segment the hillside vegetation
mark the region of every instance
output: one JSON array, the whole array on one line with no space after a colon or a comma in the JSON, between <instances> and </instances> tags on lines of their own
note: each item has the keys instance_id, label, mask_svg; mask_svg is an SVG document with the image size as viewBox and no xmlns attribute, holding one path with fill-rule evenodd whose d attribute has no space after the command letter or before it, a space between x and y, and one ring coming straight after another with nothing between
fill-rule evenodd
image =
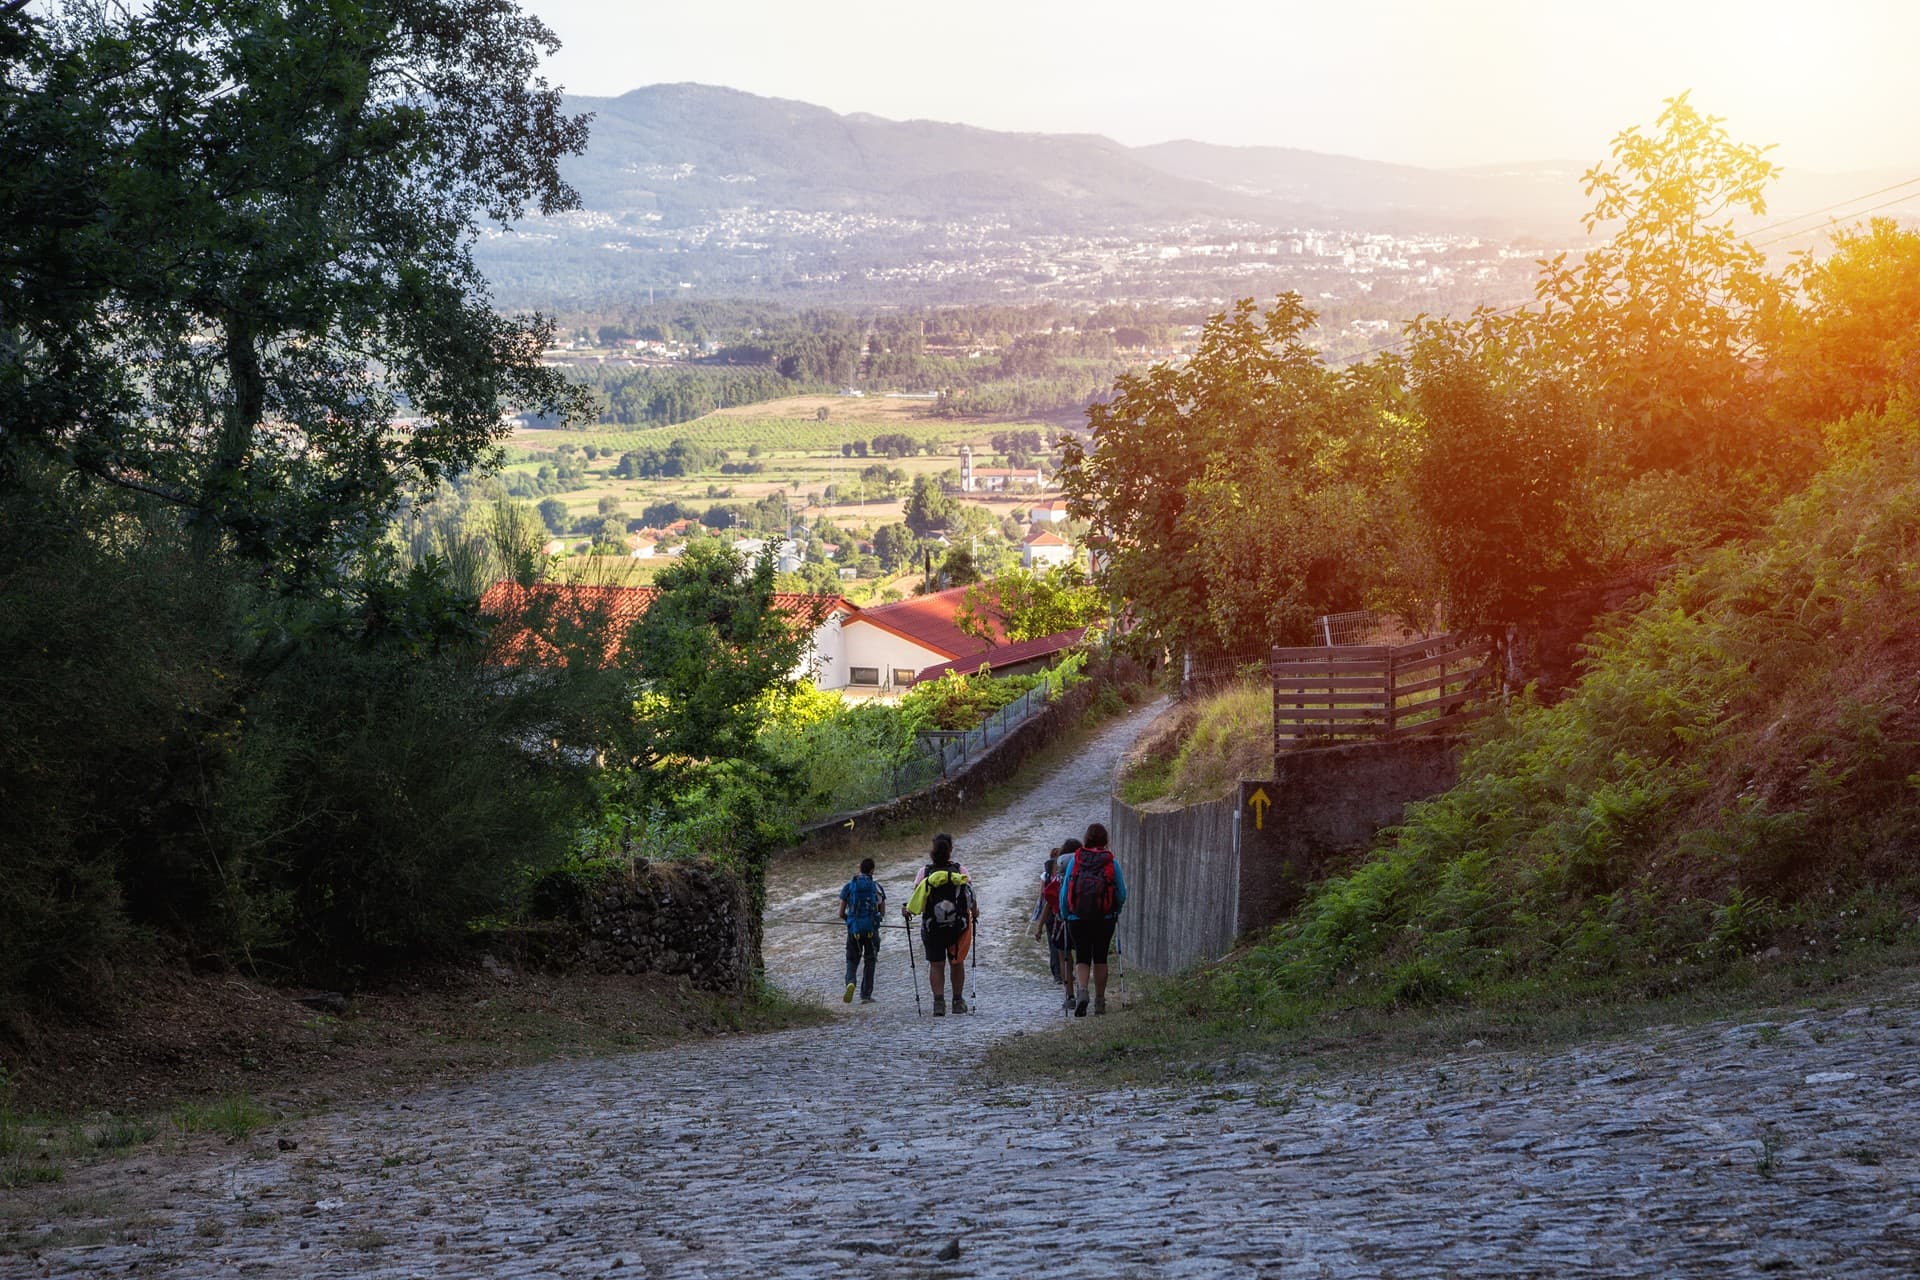
<instances>
[{"instance_id":1,"label":"hillside vegetation","mask_svg":"<svg viewBox=\"0 0 1920 1280\"><path fill-rule=\"evenodd\" d=\"M1575 992L1603 981L1654 994L1772 960L1892 941L1911 934L1920 882L1920 423L1910 399L1838 429L1839 456L1752 541L1716 552L1596 638L1588 671L1572 696L1557 706L1522 706L1466 755L1458 787L1409 811L1406 823L1360 868L1323 886L1290 923L1199 985L1213 1006L1283 1023L1322 1003L1425 1003L1488 996L1536 982Z\"/></svg>"}]
</instances>

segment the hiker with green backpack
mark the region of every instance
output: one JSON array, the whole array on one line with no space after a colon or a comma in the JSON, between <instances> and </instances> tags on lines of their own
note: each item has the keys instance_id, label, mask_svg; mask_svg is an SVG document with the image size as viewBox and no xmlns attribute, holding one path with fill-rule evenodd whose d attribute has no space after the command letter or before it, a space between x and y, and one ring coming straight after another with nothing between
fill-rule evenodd
<instances>
[{"instance_id":1,"label":"hiker with green backpack","mask_svg":"<svg viewBox=\"0 0 1920 1280\"><path fill-rule=\"evenodd\" d=\"M973 940L979 909L966 872L952 860L953 837L944 833L934 836L929 863L903 909L903 918L922 917L921 939L928 966L934 1016L944 1016L947 1010L945 996L946 978L951 977L954 1013L969 1012L964 996L965 961Z\"/></svg>"},{"instance_id":2,"label":"hiker with green backpack","mask_svg":"<svg viewBox=\"0 0 1920 1280\"><path fill-rule=\"evenodd\" d=\"M1109 953L1118 919L1127 899L1123 874L1108 845L1108 831L1098 822L1088 825L1082 847L1065 856L1059 868L1061 912L1066 921L1075 961L1074 1016L1086 1017L1091 999L1094 1014L1105 1014Z\"/></svg>"},{"instance_id":3,"label":"hiker with green backpack","mask_svg":"<svg viewBox=\"0 0 1920 1280\"><path fill-rule=\"evenodd\" d=\"M873 1003L873 984L886 898L885 890L873 878L875 863L871 857L861 859L858 872L840 891L840 916L847 926L846 962L844 1002L851 1002L855 991L856 969L860 969L860 997L862 1003Z\"/></svg>"}]
</instances>

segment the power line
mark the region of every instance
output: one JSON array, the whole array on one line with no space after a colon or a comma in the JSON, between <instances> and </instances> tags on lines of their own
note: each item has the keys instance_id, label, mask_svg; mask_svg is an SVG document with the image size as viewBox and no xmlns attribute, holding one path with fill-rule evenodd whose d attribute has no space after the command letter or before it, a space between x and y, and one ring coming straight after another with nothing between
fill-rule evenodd
<instances>
[{"instance_id":1,"label":"power line","mask_svg":"<svg viewBox=\"0 0 1920 1280\"><path fill-rule=\"evenodd\" d=\"M1857 218L1920 198L1920 192L1900 196L1862 210L1854 211L1849 217ZM1760 248L1799 236L1813 234L1822 229L1816 227L1789 232L1771 239L1755 243L1753 247ZM1903 186L1912 184L1898 184Z\"/></svg>"},{"instance_id":2,"label":"power line","mask_svg":"<svg viewBox=\"0 0 1920 1280\"><path fill-rule=\"evenodd\" d=\"M1848 205L1920 183L1920 175L1858 196L1852 197L1818 209L1758 227L1747 233L1749 238L1810 218L1842 208ZM1851 216L1856 216L1874 210L1864 210Z\"/></svg>"}]
</instances>

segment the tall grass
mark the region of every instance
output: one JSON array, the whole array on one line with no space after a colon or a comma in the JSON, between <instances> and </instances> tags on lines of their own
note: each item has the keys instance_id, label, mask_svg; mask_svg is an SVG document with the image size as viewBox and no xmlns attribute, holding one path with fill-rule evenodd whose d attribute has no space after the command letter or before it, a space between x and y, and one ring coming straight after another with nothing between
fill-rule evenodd
<instances>
[{"instance_id":1,"label":"tall grass","mask_svg":"<svg viewBox=\"0 0 1920 1280\"><path fill-rule=\"evenodd\" d=\"M1262 683L1232 686L1198 699L1184 722L1177 749L1145 752L1121 782L1121 799L1133 805L1165 801L1188 805L1222 797L1242 779L1265 779L1273 776L1273 700L1270 688Z\"/></svg>"}]
</instances>

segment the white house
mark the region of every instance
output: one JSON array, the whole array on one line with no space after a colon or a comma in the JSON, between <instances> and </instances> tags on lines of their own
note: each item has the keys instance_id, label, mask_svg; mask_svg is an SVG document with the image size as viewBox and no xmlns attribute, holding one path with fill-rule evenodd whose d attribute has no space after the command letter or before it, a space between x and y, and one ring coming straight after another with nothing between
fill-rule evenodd
<instances>
[{"instance_id":1,"label":"white house","mask_svg":"<svg viewBox=\"0 0 1920 1280\"><path fill-rule=\"evenodd\" d=\"M1055 567L1072 563L1074 555L1072 546L1050 529L1034 524L1030 528L1022 546L1022 566L1028 569Z\"/></svg>"},{"instance_id":2,"label":"white house","mask_svg":"<svg viewBox=\"0 0 1920 1280\"><path fill-rule=\"evenodd\" d=\"M955 621L967 588L958 587L872 608L853 607L841 626L840 665L822 667L818 682L822 688L839 688L850 694L895 694L911 684L920 670L972 654L987 652L1005 638L994 624L994 640L985 640L961 630Z\"/></svg>"}]
</instances>

